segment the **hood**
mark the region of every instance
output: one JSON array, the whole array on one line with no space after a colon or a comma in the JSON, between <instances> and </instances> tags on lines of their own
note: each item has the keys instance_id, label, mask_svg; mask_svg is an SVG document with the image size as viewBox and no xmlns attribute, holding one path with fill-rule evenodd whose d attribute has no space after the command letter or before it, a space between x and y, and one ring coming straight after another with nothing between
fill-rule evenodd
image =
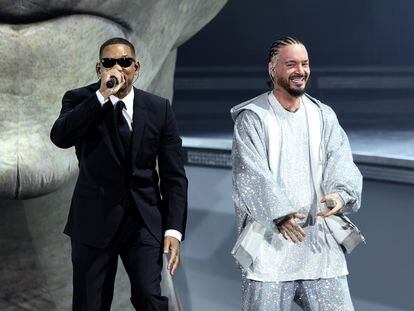
<instances>
[{"instance_id":1,"label":"hood","mask_svg":"<svg viewBox=\"0 0 414 311\"><path fill-rule=\"evenodd\" d=\"M264 113L268 111L270 104L268 100L268 96L270 92L266 92L256 97L237 105L233 107L230 111L233 121L235 121L239 114L246 109L251 110L255 112L260 116ZM303 96L314 104L321 110L322 103L318 100L309 95L306 92Z\"/></svg>"},{"instance_id":2,"label":"hood","mask_svg":"<svg viewBox=\"0 0 414 311\"><path fill-rule=\"evenodd\" d=\"M237 105L233 107L230 111L233 121L235 121L239 114L243 111L247 109L252 110L255 108L263 109L267 108L269 104L267 98L269 92L268 92L258 95L256 97Z\"/></svg>"}]
</instances>

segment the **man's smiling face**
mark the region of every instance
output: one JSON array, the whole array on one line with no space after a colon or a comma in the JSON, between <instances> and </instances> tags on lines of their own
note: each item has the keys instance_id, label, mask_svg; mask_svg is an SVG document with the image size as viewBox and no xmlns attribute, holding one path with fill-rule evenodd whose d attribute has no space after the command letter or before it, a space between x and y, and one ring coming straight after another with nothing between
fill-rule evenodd
<instances>
[{"instance_id":1,"label":"man's smiling face","mask_svg":"<svg viewBox=\"0 0 414 311\"><path fill-rule=\"evenodd\" d=\"M310 75L310 71L308 55L306 48L301 44L293 44L281 47L276 62L275 69L276 87L282 89L291 95L291 96L298 97L305 93L307 83Z\"/></svg>"}]
</instances>

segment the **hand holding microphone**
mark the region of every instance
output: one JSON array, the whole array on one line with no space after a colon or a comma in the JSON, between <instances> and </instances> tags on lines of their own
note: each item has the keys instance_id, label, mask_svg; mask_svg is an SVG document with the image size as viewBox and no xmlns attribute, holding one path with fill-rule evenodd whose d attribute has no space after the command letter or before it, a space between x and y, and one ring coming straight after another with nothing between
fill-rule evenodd
<instances>
[{"instance_id":1,"label":"hand holding microphone","mask_svg":"<svg viewBox=\"0 0 414 311\"><path fill-rule=\"evenodd\" d=\"M109 80L106 83L107 88L112 88L116 85L118 84L118 79L114 76L110 76Z\"/></svg>"},{"instance_id":2,"label":"hand holding microphone","mask_svg":"<svg viewBox=\"0 0 414 311\"><path fill-rule=\"evenodd\" d=\"M113 69L109 69L99 73L101 79L101 83L99 91L103 95L105 99L109 97L111 95L115 95L122 88L125 83L125 78L124 73L119 71L120 70Z\"/></svg>"},{"instance_id":3,"label":"hand holding microphone","mask_svg":"<svg viewBox=\"0 0 414 311\"><path fill-rule=\"evenodd\" d=\"M320 202L325 204L326 209L325 210L318 213L317 215L320 216L324 217L328 217L332 215L337 215L341 213L345 203L341 196L337 193L332 193L334 194L329 194L323 197L321 201Z\"/></svg>"}]
</instances>

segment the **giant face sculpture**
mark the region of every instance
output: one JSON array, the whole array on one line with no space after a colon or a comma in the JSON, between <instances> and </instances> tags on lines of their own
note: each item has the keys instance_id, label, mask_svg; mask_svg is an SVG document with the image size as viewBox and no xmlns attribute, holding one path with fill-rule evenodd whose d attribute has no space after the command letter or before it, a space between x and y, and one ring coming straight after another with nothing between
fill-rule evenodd
<instances>
[{"instance_id":1,"label":"giant face sculpture","mask_svg":"<svg viewBox=\"0 0 414 311\"><path fill-rule=\"evenodd\" d=\"M76 173L77 163L73 150L59 150L49 141L49 131L59 112L61 98L66 90L91 83L96 80L94 66L98 58L98 47L108 38L118 36L127 38L135 45L137 57L141 64L141 74L135 85L143 89L155 90L165 96L171 96L176 48L208 22L223 6L227 0L204 1L200 0L132 0L118 1L74 0L52 1L42 0L22 1L6 0L0 2L0 64L2 69L0 73L0 198L24 198L38 196L55 190L65 181Z\"/></svg>"}]
</instances>

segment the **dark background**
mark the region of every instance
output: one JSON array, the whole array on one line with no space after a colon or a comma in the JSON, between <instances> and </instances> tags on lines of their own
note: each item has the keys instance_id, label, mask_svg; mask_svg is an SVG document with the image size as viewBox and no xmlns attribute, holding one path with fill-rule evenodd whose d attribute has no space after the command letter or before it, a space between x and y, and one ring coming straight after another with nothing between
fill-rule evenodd
<instances>
[{"instance_id":1,"label":"dark background","mask_svg":"<svg viewBox=\"0 0 414 311\"><path fill-rule=\"evenodd\" d=\"M293 35L302 41L308 49L311 67L311 79L307 89L309 93L334 108L345 128L375 128L404 129L413 127L414 108L413 104L414 73L413 40L411 34L414 27L414 1L357 0L343 1L318 0L314 1L230 0L216 18L189 41L179 48L175 81L174 108L184 135L213 133L218 134L231 133L232 125L229 110L232 106L266 91L268 50L272 42L283 35Z\"/></svg>"}]
</instances>

